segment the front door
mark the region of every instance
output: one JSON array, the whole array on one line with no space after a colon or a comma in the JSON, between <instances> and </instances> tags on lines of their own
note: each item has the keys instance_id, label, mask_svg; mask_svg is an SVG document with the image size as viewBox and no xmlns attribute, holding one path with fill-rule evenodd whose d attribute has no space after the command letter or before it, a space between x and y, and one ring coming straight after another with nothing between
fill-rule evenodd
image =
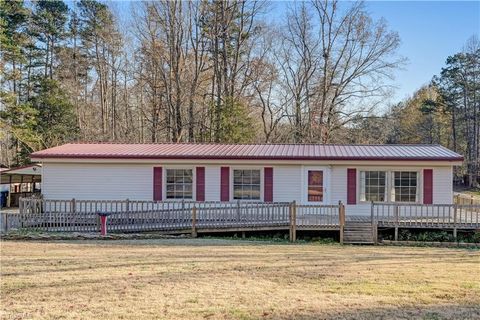
<instances>
[{"instance_id":1,"label":"front door","mask_svg":"<svg viewBox=\"0 0 480 320\"><path fill-rule=\"evenodd\" d=\"M327 172L326 168L320 167L306 167L304 170L304 183L305 187L304 192L304 202L314 204L324 203L328 202L327 199L326 189L327 181Z\"/></svg>"}]
</instances>

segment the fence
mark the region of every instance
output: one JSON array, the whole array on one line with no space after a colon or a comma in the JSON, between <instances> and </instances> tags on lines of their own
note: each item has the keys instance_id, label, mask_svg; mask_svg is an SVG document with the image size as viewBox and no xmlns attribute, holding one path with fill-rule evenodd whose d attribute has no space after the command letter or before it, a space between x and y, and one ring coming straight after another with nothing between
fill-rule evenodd
<instances>
[{"instance_id":1,"label":"fence","mask_svg":"<svg viewBox=\"0 0 480 320\"><path fill-rule=\"evenodd\" d=\"M296 229L325 230L340 230L342 220L340 216L345 214L343 204L335 205L300 205L295 202L275 202L271 203L257 202L224 202L164 201L160 202L121 200L56 200L29 198L21 198L20 203L20 213L15 216L11 214L6 216L7 228L14 228L43 231L95 232L100 230L100 221L98 213L105 213L110 214L108 218L108 231L114 232L164 231L169 232L190 232L194 235L199 232L266 230L290 230L291 240L296 238Z\"/></svg>"},{"instance_id":2,"label":"fence","mask_svg":"<svg viewBox=\"0 0 480 320\"><path fill-rule=\"evenodd\" d=\"M472 195L469 196L469 195L457 193L454 196L454 204L465 205L480 205L480 199L479 197L475 197Z\"/></svg>"}]
</instances>

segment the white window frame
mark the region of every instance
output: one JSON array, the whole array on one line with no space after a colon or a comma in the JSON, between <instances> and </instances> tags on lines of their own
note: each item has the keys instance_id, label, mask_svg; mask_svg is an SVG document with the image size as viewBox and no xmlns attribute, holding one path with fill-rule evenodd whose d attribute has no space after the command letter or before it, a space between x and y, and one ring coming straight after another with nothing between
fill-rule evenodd
<instances>
[{"instance_id":1,"label":"white window frame","mask_svg":"<svg viewBox=\"0 0 480 320\"><path fill-rule=\"evenodd\" d=\"M365 169L361 169L363 170L359 170L359 202L370 202L372 201L366 199L366 172L381 172L385 173L385 178L384 201L377 201L380 202L388 202L389 198L389 171L387 170ZM365 175L362 179L362 172Z\"/></svg>"},{"instance_id":2,"label":"white window frame","mask_svg":"<svg viewBox=\"0 0 480 320\"><path fill-rule=\"evenodd\" d=\"M231 201L256 202L263 202L264 200L264 168L262 167L254 166L250 167L248 166L242 166L240 167L231 167L230 170L230 180L229 193L229 197ZM234 171L236 170L259 170L260 174L260 198L258 199L235 199L234 194Z\"/></svg>"},{"instance_id":3,"label":"white window frame","mask_svg":"<svg viewBox=\"0 0 480 320\"><path fill-rule=\"evenodd\" d=\"M400 168L390 167L356 167L357 173L357 195L358 203L371 203L371 201L363 201L361 197L362 184L361 177L361 171L381 171L386 172L386 200L380 203L415 204L421 204L423 201L423 170L428 167L422 168L415 167L410 169L405 167ZM395 202L394 183L394 172L417 172L417 191L416 198L417 198L415 202Z\"/></svg>"},{"instance_id":4,"label":"white window frame","mask_svg":"<svg viewBox=\"0 0 480 320\"><path fill-rule=\"evenodd\" d=\"M421 181L423 181L422 170L414 169L403 169L399 170L392 170L390 174L390 181L391 185L390 190L390 200L392 203L411 204L421 203L422 200L423 202L422 195L423 185ZM397 172L416 172L416 190L415 201L395 201L395 173Z\"/></svg>"},{"instance_id":5,"label":"white window frame","mask_svg":"<svg viewBox=\"0 0 480 320\"><path fill-rule=\"evenodd\" d=\"M162 195L164 200L165 198L165 201L176 201L180 202L185 201L195 201L196 199L196 167L189 166L175 165L169 165L163 167L162 178ZM167 198L167 171L168 169L179 170L192 170L192 198L181 199L175 198Z\"/></svg>"}]
</instances>

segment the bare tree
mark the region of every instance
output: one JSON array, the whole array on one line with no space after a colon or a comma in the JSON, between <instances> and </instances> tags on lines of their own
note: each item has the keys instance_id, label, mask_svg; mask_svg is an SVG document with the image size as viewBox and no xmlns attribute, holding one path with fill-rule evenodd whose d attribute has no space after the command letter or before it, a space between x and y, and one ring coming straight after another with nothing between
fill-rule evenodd
<instances>
[{"instance_id":1,"label":"bare tree","mask_svg":"<svg viewBox=\"0 0 480 320\"><path fill-rule=\"evenodd\" d=\"M320 55L322 60L320 66L314 120L320 127L320 136L323 143L328 142L331 134L334 129L346 124L360 114L365 114L371 111L379 99L384 98L390 86L384 80L392 77L392 72L400 66L404 60L395 56L400 41L397 33L389 31L384 20L376 22L366 13L363 2L356 2L343 10L341 10L339 1L314 0L312 5L315 8L319 23L318 35L320 39Z\"/></svg>"},{"instance_id":2,"label":"bare tree","mask_svg":"<svg viewBox=\"0 0 480 320\"><path fill-rule=\"evenodd\" d=\"M148 131L149 141L154 142L159 141L159 135L162 126L170 128L170 114L167 108L163 104L165 94L164 89L164 82L162 79L162 64L163 58L161 53L165 48L160 38L161 28L159 21L157 19L157 14L150 3L144 3L139 16L136 17L136 27L135 34L140 45L135 56L136 58L136 67L135 78L138 94L140 95L138 103L139 122L142 141L145 141L144 133ZM165 138L170 141L170 130L165 130Z\"/></svg>"},{"instance_id":3,"label":"bare tree","mask_svg":"<svg viewBox=\"0 0 480 320\"><path fill-rule=\"evenodd\" d=\"M189 2L188 19L188 35L191 52L189 53L187 58L189 65L187 65L187 71L190 75L190 85L188 93L188 141L195 141L195 130L197 126L202 124L202 122L196 121L195 108L195 103L201 103L198 98L199 86L202 85L202 74L207 70L206 55L206 38L205 33L201 26L201 21L202 17L205 13L205 5L202 3Z\"/></svg>"},{"instance_id":4,"label":"bare tree","mask_svg":"<svg viewBox=\"0 0 480 320\"><path fill-rule=\"evenodd\" d=\"M281 44L279 58L278 62L282 71L284 87L287 93L285 99L290 106L291 120L293 119L293 142L303 142L308 139L311 113L311 99L313 95L313 91L315 76L319 63L318 50L319 44L313 32L314 28L312 15L310 13L306 3L295 4L289 11L285 28L284 37Z\"/></svg>"},{"instance_id":5,"label":"bare tree","mask_svg":"<svg viewBox=\"0 0 480 320\"><path fill-rule=\"evenodd\" d=\"M256 42L255 54L250 64L248 76L248 87L252 88L245 93L250 96L249 103L252 107L259 110L263 132L263 142L270 142L275 141L275 135L280 123L284 120L287 115L286 104L280 99L282 90L280 78L280 69L277 63L275 43L278 33L270 29L265 24L261 27L262 36Z\"/></svg>"}]
</instances>

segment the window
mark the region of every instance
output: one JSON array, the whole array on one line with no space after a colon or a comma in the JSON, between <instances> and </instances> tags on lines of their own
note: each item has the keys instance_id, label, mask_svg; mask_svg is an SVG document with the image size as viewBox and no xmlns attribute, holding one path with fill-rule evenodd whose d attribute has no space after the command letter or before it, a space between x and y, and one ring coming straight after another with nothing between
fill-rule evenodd
<instances>
[{"instance_id":1,"label":"window","mask_svg":"<svg viewBox=\"0 0 480 320\"><path fill-rule=\"evenodd\" d=\"M166 199L192 199L193 172L192 169L166 169Z\"/></svg>"},{"instance_id":2,"label":"window","mask_svg":"<svg viewBox=\"0 0 480 320\"><path fill-rule=\"evenodd\" d=\"M394 172L394 202L417 202L417 172Z\"/></svg>"},{"instance_id":3,"label":"window","mask_svg":"<svg viewBox=\"0 0 480 320\"><path fill-rule=\"evenodd\" d=\"M234 170L233 190L234 199L239 200L243 199L252 200L259 200L260 198L261 183L260 180L260 170L251 170L247 169L245 170Z\"/></svg>"},{"instance_id":4,"label":"window","mask_svg":"<svg viewBox=\"0 0 480 320\"><path fill-rule=\"evenodd\" d=\"M382 171L360 171L360 186L361 190L360 199L362 201L371 201L382 202L386 200L386 172Z\"/></svg>"},{"instance_id":5,"label":"window","mask_svg":"<svg viewBox=\"0 0 480 320\"><path fill-rule=\"evenodd\" d=\"M308 201L322 202L323 200L323 171L309 170L308 173Z\"/></svg>"}]
</instances>

